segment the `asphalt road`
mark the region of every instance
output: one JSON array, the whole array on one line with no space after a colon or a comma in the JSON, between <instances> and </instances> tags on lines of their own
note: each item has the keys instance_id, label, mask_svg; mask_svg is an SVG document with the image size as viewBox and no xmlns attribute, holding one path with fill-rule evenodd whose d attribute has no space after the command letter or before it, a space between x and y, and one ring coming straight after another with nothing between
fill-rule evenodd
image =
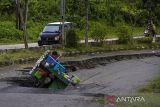
<instances>
[{"instance_id":1,"label":"asphalt road","mask_svg":"<svg viewBox=\"0 0 160 107\"><path fill-rule=\"evenodd\" d=\"M160 75L160 57L148 57L150 58L138 59L125 60L117 62L116 62L102 66L98 65L96 68L90 69L83 69L73 73L77 74L81 79L81 83L80 85L75 87L71 86L68 86L65 90L61 91L55 91L47 89L43 89L33 88L25 78L29 77L26 74L24 67L28 67L26 66L14 66L2 68L0 68L0 106L3 107L76 107L104 107L104 105L98 102L98 101L95 96L96 95L102 94L111 95L128 95L132 93L135 93L137 89L141 86L146 84L151 80ZM23 80L23 84L19 85L20 81L22 82Z\"/></svg>"},{"instance_id":2,"label":"asphalt road","mask_svg":"<svg viewBox=\"0 0 160 107\"><path fill-rule=\"evenodd\" d=\"M0 45L0 50L3 50L8 49L6 50L11 49L24 49L25 48L24 44L14 44L10 45ZM31 47L39 47L37 43L29 43L28 46Z\"/></svg>"}]
</instances>

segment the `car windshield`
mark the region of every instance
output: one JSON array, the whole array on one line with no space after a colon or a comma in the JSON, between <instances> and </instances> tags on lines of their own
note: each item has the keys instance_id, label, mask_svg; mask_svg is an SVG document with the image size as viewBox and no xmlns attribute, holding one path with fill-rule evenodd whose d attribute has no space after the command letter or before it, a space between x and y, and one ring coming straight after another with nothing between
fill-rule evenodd
<instances>
[{"instance_id":1,"label":"car windshield","mask_svg":"<svg viewBox=\"0 0 160 107\"><path fill-rule=\"evenodd\" d=\"M57 25L58 26L54 25L52 26L45 26L44 30L42 31L45 32L59 32L59 26Z\"/></svg>"}]
</instances>

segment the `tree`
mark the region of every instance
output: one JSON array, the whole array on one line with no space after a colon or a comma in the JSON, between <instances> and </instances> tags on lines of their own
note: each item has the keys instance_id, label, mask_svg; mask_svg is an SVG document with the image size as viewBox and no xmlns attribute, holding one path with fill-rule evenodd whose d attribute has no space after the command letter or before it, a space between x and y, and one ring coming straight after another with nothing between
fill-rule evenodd
<instances>
[{"instance_id":1,"label":"tree","mask_svg":"<svg viewBox=\"0 0 160 107\"><path fill-rule=\"evenodd\" d=\"M24 22L23 17L21 5L21 1L20 0L16 0L16 28L19 30L23 30L23 26Z\"/></svg>"},{"instance_id":2,"label":"tree","mask_svg":"<svg viewBox=\"0 0 160 107\"><path fill-rule=\"evenodd\" d=\"M28 12L28 8L29 0L23 0L25 1L20 0L16 0L16 28L23 31L23 37L24 43L26 50L28 47L28 39L27 26L27 22Z\"/></svg>"},{"instance_id":3,"label":"tree","mask_svg":"<svg viewBox=\"0 0 160 107\"><path fill-rule=\"evenodd\" d=\"M24 43L26 50L28 47L28 39L27 28L27 24L28 10L28 6L29 0L25 0L25 4L24 15L24 23L23 27L24 37Z\"/></svg>"},{"instance_id":4,"label":"tree","mask_svg":"<svg viewBox=\"0 0 160 107\"><path fill-rule=\"evenodd\" d=\"M128 15L130 22L130 23L132 27L132 34L134 31L134 29L136 25L137 21L140 16L140 15L142 12L142 10L137 8L139 7L136 5L140 5L141 6L142 5L140 1L131 0L127 1L129 0L125 0L128 6Z\"/></svg>"},{"instance_id":5,"label":"tree","mask_svg":"<svg viewBox=\"0 0 160 107\"><path fill-rule=\"evenodd\" d=\"M85 43L87 47L88 45L88 36L89 24L88 26L89 22L88 16L89 8L89 0L85 0L85 4L86 12L86 25L85 38Z\"/></svg>"}]
</instances>

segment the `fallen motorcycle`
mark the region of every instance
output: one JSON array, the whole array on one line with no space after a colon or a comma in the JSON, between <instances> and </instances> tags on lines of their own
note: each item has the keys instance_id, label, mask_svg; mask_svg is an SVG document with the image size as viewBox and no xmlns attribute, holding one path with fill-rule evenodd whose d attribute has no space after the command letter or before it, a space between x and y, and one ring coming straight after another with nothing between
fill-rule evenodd
<instances>
[{"instance_id":1,"label":"fallen motorcycle","mask_svg":"<svg viewBox=\"0 0 160 107\"><path fill-rule=\"evenodd\" d=\"M80 78L75 75L70 76L65 73L66 68L59 62L55 59L46 51L44 55L42 55L36 63L32 70L30 72L31 75L34 79L35 83L35 87L38 87L43 88L43 87L55 89L62 89L66 88L69 84L75 85L79 84L80 80Z\"/></svg>"}]
</instances>

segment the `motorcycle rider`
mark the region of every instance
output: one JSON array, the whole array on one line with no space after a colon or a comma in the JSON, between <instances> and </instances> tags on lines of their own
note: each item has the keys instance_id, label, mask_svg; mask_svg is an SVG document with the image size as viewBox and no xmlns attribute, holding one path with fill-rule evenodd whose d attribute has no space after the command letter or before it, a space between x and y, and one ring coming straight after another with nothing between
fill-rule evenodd
<instances>
[{"instance_id":1,"label":"motorcycle rider","mask_svg":"<svg viewBox=\"0 0 160 107\"><path fill-rule=\"evenodd\" d=\"M150 36L155 37L156 35L156 27L153 23L152 19L150 18L149 17L147 27L144 32L145 37L146 36Z\"/></svg>"}]
</instances>

